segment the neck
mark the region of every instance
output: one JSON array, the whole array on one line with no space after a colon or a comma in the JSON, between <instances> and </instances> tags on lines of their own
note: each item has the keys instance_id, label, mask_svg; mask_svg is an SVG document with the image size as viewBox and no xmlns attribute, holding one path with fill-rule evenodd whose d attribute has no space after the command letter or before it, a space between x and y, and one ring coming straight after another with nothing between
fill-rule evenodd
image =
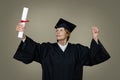
<instances>
[{"instance_id":1,"label":"neck","mask_svg":"<svg viewBox=\"0 0 120 80\"><path fill-rule=\"evenodd\" d=\"M67 40L59 40L58 43L64 46L67 42Z\"/></svg>"}]
</instances>

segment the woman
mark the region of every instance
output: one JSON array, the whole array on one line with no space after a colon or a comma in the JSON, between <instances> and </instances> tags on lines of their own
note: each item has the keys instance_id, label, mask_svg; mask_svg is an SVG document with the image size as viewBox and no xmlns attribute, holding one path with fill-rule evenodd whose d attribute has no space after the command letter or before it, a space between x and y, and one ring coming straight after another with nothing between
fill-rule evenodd
<instances>
[{"instance_id":1,"label":"woman","mask_svg":"<svg viewBox=\"0 0 120 80\"><path fill-rule=\"evenodd\" d=\"M56 31L56 36L57 42L55 43L49 43L51 42L43 43L41 44L37 43L27 36L25 34L24 36L14 56L14 58L25 63L26 64L30 63L33 61L35 61L41 64L42 68L42 80L82 80L83 71L83 67L84 65L89 66L95 65L105 61L110 58L110 56L98 39L99 29L96 27L92 27L92 33L93 39L92 39L90 48L87 47L80 44L72 44L68 42L70 35L70 34L74 29L77 26L61 18L60 19L56 25L55 27ZM25 30L24 29L20 23L16 28L16 32Z\"/></svg>"}]
</instances>

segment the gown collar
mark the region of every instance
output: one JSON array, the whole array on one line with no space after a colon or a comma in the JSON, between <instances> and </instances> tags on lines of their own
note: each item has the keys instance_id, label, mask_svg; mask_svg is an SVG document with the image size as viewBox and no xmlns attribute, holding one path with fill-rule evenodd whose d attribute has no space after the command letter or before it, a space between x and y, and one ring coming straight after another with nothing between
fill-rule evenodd
<instances>
[{"instance_id":1,"label":"gown collar","mask_svg":"<svg viewBox=\"0 0 120 80\"><path fill-rule=\"evenodd\" d=\"M60 47L63 52L64 52L67 46L68 46L68 41L64 46L57 42L58 46Z\"/></svg>"}]
</instances>

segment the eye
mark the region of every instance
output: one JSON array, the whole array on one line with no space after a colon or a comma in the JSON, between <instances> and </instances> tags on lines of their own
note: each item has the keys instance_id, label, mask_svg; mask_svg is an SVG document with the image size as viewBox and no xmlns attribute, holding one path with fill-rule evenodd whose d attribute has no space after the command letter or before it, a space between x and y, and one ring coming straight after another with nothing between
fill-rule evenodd
<instances>
[{"instance_id":1,"label":"eye","mask_svg":"<svg viewBox=\"0 0 120 80\"><path fill-rule=\"evenodd\" d=\"M63 29L60 29L60 31L63 31Z\"/></svg>"},{"instance_id":2,"label":"eye","mask_svg":"<svg viewBox=\"0 0 120 80\"><path fill-rule=\"evenodd\" d=\"M64 31L64 29L60 29L60 31Z\"/></svg>"}]
</instances>

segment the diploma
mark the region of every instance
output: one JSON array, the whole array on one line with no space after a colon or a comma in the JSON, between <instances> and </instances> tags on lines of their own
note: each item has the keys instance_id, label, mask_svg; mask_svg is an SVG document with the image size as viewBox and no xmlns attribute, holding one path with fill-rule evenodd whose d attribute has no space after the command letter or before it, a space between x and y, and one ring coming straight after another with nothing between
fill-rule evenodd
<instances>
[{"instance_id":1,"label":"diploma","mask_svg":"<svg viewBox=\"0 0 120 80\"><path fill-rule=\"evenodd\" d=\"M26 20L28 12L29 9L26 7L24 7L23 10L21 19L21 23L23 26L24 28L25 26L25 22L28 22L28 20ZM18 32L18 38L23 38L23 33L25 32L21 31L23 32Z\"/></svg>"}]
</instances>

